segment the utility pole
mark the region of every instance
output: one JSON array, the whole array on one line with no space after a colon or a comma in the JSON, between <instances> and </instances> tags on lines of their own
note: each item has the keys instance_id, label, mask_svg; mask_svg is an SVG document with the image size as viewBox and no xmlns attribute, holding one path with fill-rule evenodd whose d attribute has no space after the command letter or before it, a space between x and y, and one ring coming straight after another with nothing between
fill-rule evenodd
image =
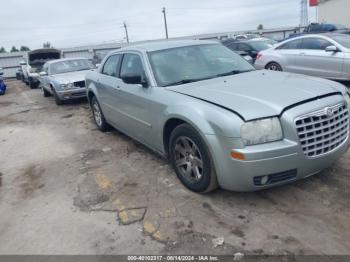
<instances>
[{"instance_id":1,"label":"utility pole","mask_svg":"<svg viewBox=\"0 0 350 262\"><path fill-rule=\"evenodd\" d=\"M307 26L309 22L308 19L308 1L306 0L301 0L300 3L301 8L300 15L300 26Z\"/></svg>"},{"instance_id":2,"label":"utility pole","mask_svg":"<svg viewBox=\"0 0 350 262\"><path fill-rule=\"evenodd\" d=\"M127 43L129 43L129 39L127 27L126 23L124 22L123 24L125 31Z\"/></svg>"},{"instance_id":3,"label":"utility pole","mask_svg":"<svg viewBox=\"0 0 350 262\"><path fill-rule=\"evenodd\" d=\"M163 7L162 12L164 16L165 30L166 35L166 39L168 39L168 33L167 22L166 15L166 11L165 7Z\"/></svg>"}]
</instances>

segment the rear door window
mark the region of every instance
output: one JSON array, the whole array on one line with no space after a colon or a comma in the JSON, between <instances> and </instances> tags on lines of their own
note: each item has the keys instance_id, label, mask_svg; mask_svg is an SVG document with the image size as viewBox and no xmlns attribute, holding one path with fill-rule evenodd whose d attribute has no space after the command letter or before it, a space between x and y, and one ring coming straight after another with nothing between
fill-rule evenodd
<instances>
[{"instance_id":1,"label":"rear door window","mask_svg":"<svg viewBox=\"0 0 350 262\"><path fill-rule=\"evenodd\" d=\"M316 50L325 50L326 48L327 47L332 45L330 42L324 39L320 38L304 38L301 45L301 49Z\"/></svg>"},{"instance_id":2,"label":"rear door window","mask_svg":"<svg viewBox=\"0 0 350 262\"><path fill-rule=\"evenodd\" d=\"M293 40L286 43L278 47L277 49L285 50L292 49L300 49L302 41L299 39L295 40Z\"/></svg>"}]
</instances>

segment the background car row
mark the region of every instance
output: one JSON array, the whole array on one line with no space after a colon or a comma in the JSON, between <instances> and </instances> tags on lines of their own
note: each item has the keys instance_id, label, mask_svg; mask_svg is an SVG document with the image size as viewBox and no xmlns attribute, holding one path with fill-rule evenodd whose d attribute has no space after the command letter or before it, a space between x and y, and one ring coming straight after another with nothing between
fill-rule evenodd
<instances>
[{"instance_id":1,"label":"background car row","mask_svg":"<svg viewBox=\"0 0 350 262\"><path fill-rule=\"evenodd\" d=\"M259 52L254 66L258 69L267 69L277 71L284 71L320 77L337 80L350 81L350 35L334 33L325 33L327 34L311 35L305 35L287 40L269 49Z\"/></svg>"},{"instance_id":2,"label":"background car row","mask_svg":"<svg viewBox=\"0 0 350 262\"><path fill-rule=\"evenodd\" d=\"M220 42L226 47L242 56L245 60L254 65L256 69L265 69L277 71L284 71L303 74L337 80L350 81L350 30L341 25L329 24L310 24L302 34L292 35L286 40L279 43L276 41L257 34L248 34L234 35L233 38L227 39ZM89 60L83 58L65 59L61 59L61 51L53 48L47 49L40 49L29 52L16 73L16 78L20 79L32 88L40 87L45 97L53 95L57 105L60 105L66 100L85 97L85 83L84 78L87 70L95 68ZM319 34L311 34L314 32Z\"/></svg>"}]
</instances>

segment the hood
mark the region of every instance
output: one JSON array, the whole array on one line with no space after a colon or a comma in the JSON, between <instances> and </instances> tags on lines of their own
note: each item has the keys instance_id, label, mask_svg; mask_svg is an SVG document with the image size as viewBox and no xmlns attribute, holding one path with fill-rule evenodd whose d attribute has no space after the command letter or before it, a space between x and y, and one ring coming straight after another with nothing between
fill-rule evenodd
<instances>
[{"instance_id":1,"label":"hood","mask_svg":"<svg viewBox=\"0 0 350 262\"><path fill-rule=\"evenodd\" d=\"M255 71L226 77L218 78L182 85L167 87L168 90L186 95L212 103L235 112L247 121L255 119L280 115L285 108L307 100L312 99L332 93L341 92L331 81L294 74L269 71Z\"/></svg>"},{"instance_id":2,"label":"hood","mask_svg":"<svg viewBox=\"0 0 350 262\"><path fill-rule=\"evenodd\" d=\"M51 77L62 84L75 83L73 82L85 81L85 78L86 74L91 70L86 70L82 71L78 71L65 73L53 75Z\"/></svg>"},{"instance_id":3,"label":"hood","mask_svg":"<svg viewBox=\"0 0 350 262\"><path fill-rule=\"evenodd\" d=\"M35 50L28 52L28 64L34 67L38 66L42 66L44 64L48 61L52 60L59 59L61 55L61 51L60 50L48 48L49 49L41 49Z\"/></svg>"}]
</instances>

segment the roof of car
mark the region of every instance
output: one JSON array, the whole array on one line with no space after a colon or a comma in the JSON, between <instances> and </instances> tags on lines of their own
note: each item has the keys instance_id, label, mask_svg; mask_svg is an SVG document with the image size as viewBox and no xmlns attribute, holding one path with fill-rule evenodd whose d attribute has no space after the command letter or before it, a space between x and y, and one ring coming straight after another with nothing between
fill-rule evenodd
<instances>
[{"instance_id":1,"label":"roof of car","mask_svg":"<svg viewBox=\"0 0 350 262\"><path fill-rule=\"evenodd\" d=\"M288 41L291 40L295 40L305 38L311 38L323 36L324 37L341 36L346 36L346 34L331 32L326 32L328 33L311 34L306 34L295 37L290 38L286 39L283 41L281 42L284 42L288 40Z\"/></svg>"},{"instance_id":2,"label":"roof of car","mask_svg":"<svg viewBox=\"0 0 350 262\"><path fill-rule=\"evenodd\" d=\"M329 33L324 33L320 34L328 37L337 36L348 36L350 35L339 33L334 33L336 32L332 33L328 32Z\"/></svg>"},{"instance_id":3,"label":"roof of car","mask_svg":"<svg viewBox=\"0 0 350 262\"><path fill-rule=\"evenodd\" d=\"M121 51L128 51L126 50L135 51L144 51L149 52L167 49L181 47L185 46L189 46L205 44L213 44L218 43L217 41L201 40L170 40L166 41L158 41L146 43L130 45L131 46L123 47L116 52Z\"/></svg>"}]
</instances>

